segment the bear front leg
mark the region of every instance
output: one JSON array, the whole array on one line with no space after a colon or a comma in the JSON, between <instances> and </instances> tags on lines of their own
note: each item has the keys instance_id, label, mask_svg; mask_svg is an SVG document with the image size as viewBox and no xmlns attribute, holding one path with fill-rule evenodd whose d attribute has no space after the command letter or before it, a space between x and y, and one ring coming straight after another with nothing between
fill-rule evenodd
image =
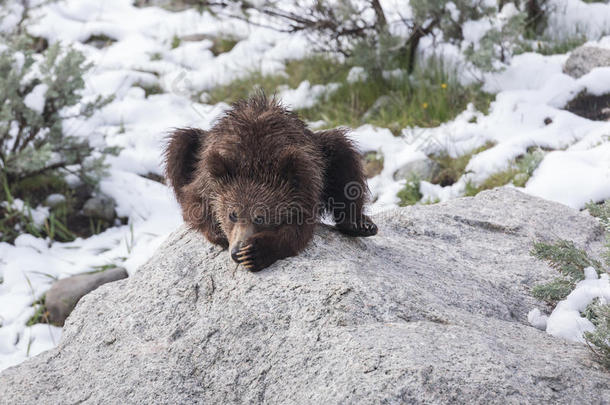
<instances>
[{"instance_id":1,"label":"bear front leg","mask_svg":"<svg viewBox=\"0 0 610 405\"><path fill-rule=\"evenodd\" d=\"M228 240L223 231L221 230L219 225L212 222L207 223L200 228L200 230L208 240L212 243L220 246L224 249L228 248L229 244Z\"/></svg>"},{"instance_id":2,"label":"bear front leg","mask_svg":"<svg viewBox=\"0 0 610 405\"><path fill-rule=\"evenodd\" d=\"M314 135L322 150L326 161L326 181L323 194L323 203L327 211L331 213L336 223L336 228L344 234L363 237L376 235L378 230L372 219L364 214L364 207L369 193L361 161L360 155L350 140L346 137L345 130L341 129L318 131Z\"/></svg>"},{"instance_id":3,"label":"bear front leg","mask_svg":"<svg viewBox=\"0 0 610 405\"><path fill-rule=\"evenodd\" d=\"M194 185L190 185L183 188L183 196L181 204L183 218L186 224L191 228L200 232L212 243L220 246L226 249L229 245L228 240L220 225L213 214L211 205L208 199L202 196L204 194L198 191Z\"/></svg>"},{"instance_id":4,"label":"bear front leg","mask_svg":"<svg viewBox=\"0 0 610 405\"><path fill-rule=\"evenodd\" d=\"M276 261L287 257L296 255L307 245L313 234L313 225L307 224L298 226L296 225L285 225L277 229L263 231L255 234L245 241L236 256L237 262L243 265L247 269L254 272L262 270L272 264Z\"/></svg>"}]
</instances>

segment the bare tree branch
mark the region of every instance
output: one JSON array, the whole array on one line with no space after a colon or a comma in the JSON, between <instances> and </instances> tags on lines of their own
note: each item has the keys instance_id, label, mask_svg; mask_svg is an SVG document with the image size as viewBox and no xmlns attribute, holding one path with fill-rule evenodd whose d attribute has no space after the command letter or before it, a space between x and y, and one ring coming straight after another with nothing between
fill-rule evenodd
<instances>
[{"instance_id":1,"label":"bare tree branch","mask_svg":"<svg viewBox=\"0 0 610 405\"><path fill-rule=\"evenodd\" d=\"M387 25L387 20L383 9L379 1L380 0L371 0L371 5L375 13L377 22L376 25L378 32L382 32L381 31L386 29Z\"/></svg>"}]
</instances>

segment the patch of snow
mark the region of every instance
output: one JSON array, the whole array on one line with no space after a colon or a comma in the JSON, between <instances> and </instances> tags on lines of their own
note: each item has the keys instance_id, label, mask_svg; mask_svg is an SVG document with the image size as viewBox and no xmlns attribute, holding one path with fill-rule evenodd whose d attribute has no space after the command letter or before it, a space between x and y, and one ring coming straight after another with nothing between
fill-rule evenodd
<instances>
[{"instance_id":1,"label":"patch of snow","mask_svg":"<svg viewBox=\"0 0 610 405\"><path fill-rule=\"evenodd\" d=\"M528 314L528 322L534 327L541 330L546 330L547 326L548 316L541 314L540 310L537 308L531 310Z\"/></svg>"},{"instance_id":2,"label":"patch of snow","mask_svg":"<svg viewBox=\"0 0 610 405\"><path fill-rule=\"evenodd\" d=\"M23 101L26 106L42 115L45 103L45 96L48 89L48 85L44 84L39 84L34 87L31 92L27 94Z\"/></svg>"},{"instance_id":3,"label":"patch of snow","mask_svg":"<svg viewBox=\"0 0 610 405\"><path fill-rule=\"evenodd\" d=\"M285 86L279 88L279 96L283 103L290 108L294 109L311 108L317 103L320 98L328 95L337 90L340 84L336 83L331 83L324 85L319 84L311 85L306 79L295 89L291 89Z\"/></svg>"},{"instance_id":4,"label":"patch of snow","mask_svg":"<svg viewBox=\"0 0 610 405\"><path fill-rule=\"evenodd\" d=\"M583 208L585 204L591 201L601 201L610 198L610 143L607 142L596 147L586 150L575 150L555 151L547 154L525 188L525 192L550 200L560 202L577 209ZM562 181L555 181L558 177Z\"/></svg>"},{"instance_id":5,"label":"patch of snow","mask_svg":"<svg viewBox=\"0 0 610 405\"><path fill-rule=\"evenodd\" d=\"M594 299L599 298L605 303L610 302L610 283L608 274L602 274L599 278L596 272L592 267L585 268L585 279L577 283L576 288L570 293L566 299L559 302L547 320L546 332L551 335L564 338L572 341L584 343L583 332L590 332L594 330L594 325L587 319L580 315Z\"/></svg>"},{"instance_id":6,"label":"patch of snow","mask_svg":"<svg viewBox=\"0 0 610 405\"><path fill-rule=\"evenodd\" d=\"M367 80L368 76L368 75L364 68L359 66L354 66L349 71L346 79L348 83L350 83L363 82Z\"/></svg>"},{"instance_id":7,"label":"patch of snow","mask_svg":"<svg viewBox=\"0 0 610 405\"><path fill-rule=\"evenodd\" d=\"M591 39L596 39L603 35L610 33L610 8L607 4L599 2L588 3L578 0L550 0L547 6L549 10L547 33L554 38L561 38L565 39L576 36L584 36Z\"/></svg>"}]
</instances>

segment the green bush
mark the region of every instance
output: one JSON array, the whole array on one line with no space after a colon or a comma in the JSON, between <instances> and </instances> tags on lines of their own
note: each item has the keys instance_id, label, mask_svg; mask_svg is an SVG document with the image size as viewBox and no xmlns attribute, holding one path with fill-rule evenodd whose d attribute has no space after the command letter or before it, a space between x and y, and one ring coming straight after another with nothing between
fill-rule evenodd
<instances>
[{"instance_id":1,"label":"green bush","mask_svg":"<svg viewBox=\"0 0 610 405\"><path fill-rule=\"evenodd\" d=\"M604 365L606 368L610 369L610 304L602 304L599 301L590 307L590 319L595 326L595 330L591 332L585 332L584 337L587 344L597 361Z\"/></svg>"},{"instance_id":2,"label":"green bush","mask_svg":"<svg viewBox=\"0 0 610 405\"><path fill-rule=\"evenodd\" d=\"M11 184L17 183L25 179L41 174L56 173L61 170L77 174L82 180L93 181L100 176L103 168L103 154L95 152L88 142L65 133L62 123L66 117L78 117L87 118L111 100L100 97L90 102L83 102L80 92L84 87L83 76L91 66L85 63L85 57L78 51L68 48L61 48L59 44L52 45L41 55L35 54L31 49L31 42L27 37L19 36L13 39L4 50L0 51L0 147L1 175Z\"/></svg>"},{"instance_id":3,"label":"green bush","mask_svg":"<svg viewBox=\"0 0 610 405\"><path fill-rule=\"evenodd\" d=\"M557 270L562 275L548 283L535 286L532 290L532 295L554 306L559 301L564 299L574 290L576 283L584 279L584 269L591 266L600 274L604 273L601 263L589 257L586 252L575 247L572 241L561 240L553 244L541 243L535 243L531 253L536 258L547 261L551 267ZM610 304L597 298L589 305L582 314L594 324L595 330L591 332L585 332L583 336L595 359L606 367L610 369ZM596 213L603 213L608 207L602 207Z\"/></svg>"},{"instance_id":4,"label":"green bush","mask_svg":"<svg viewBox=\"0 0 610 405\"><path fill-rule=\"evenodd\" d=\"M75 175L90 192L94 189L105 170L104 158L106 154L117 152L111 148L93 148L86 139L73 136L64 128L64 120L71 118L87 119L112 100L100 96L91 100L83 100L82 92L85 85L84 76L91 67L82 53L74 49L55 44L37 54L32 39L26 35L8 32L0 35L3 44L0 48L0 215L0 239L11 241L23 231L60 240L70 240L75 237L68 227L66 220L67 211L75 211L73 207L53 209L43 225L37 224L32 220L31 209L42 202L50 193L60 193L68 198L73 192L65 181L66 175ZM23 201L15 205L17 199Z\"/></svg>"},{"instance_id":5,"label":"green bush","mask_svg":"<svg viewBox=\"0 0 610 405\"><path fill-rule=\"evenodd\" d=\"M599 275L604 271L600 262L590 258L584 250L576 248L572 241L561 240L553 244L541 242L535 243L533 248L530 253L537 259L546 261L549 265L560 273L559 277L548 283L533 287L532 293L535 297L548 303L554 305L559 301L564 299L575 287L576 283L584 279L584 269L588 267L593 267Z\"/></svg>"}]
</instances>

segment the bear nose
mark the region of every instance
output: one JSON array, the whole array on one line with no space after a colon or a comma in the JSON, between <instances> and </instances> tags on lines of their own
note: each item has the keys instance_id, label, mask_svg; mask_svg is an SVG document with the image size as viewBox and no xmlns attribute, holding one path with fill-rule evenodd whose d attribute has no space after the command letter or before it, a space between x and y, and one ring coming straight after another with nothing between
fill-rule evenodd
<instances>
[{"instance_id":1,"label":"bear nose","mask_svg":"<svg viewBox=\"0 0 610 405\"><path fill-rule=\"evenodd\" d=\"M231 249L231 257L234 261L239 263L238 257L237 256L242 246L242 244L241 242L237 242Z\"/></svg>"}]
</instances>

